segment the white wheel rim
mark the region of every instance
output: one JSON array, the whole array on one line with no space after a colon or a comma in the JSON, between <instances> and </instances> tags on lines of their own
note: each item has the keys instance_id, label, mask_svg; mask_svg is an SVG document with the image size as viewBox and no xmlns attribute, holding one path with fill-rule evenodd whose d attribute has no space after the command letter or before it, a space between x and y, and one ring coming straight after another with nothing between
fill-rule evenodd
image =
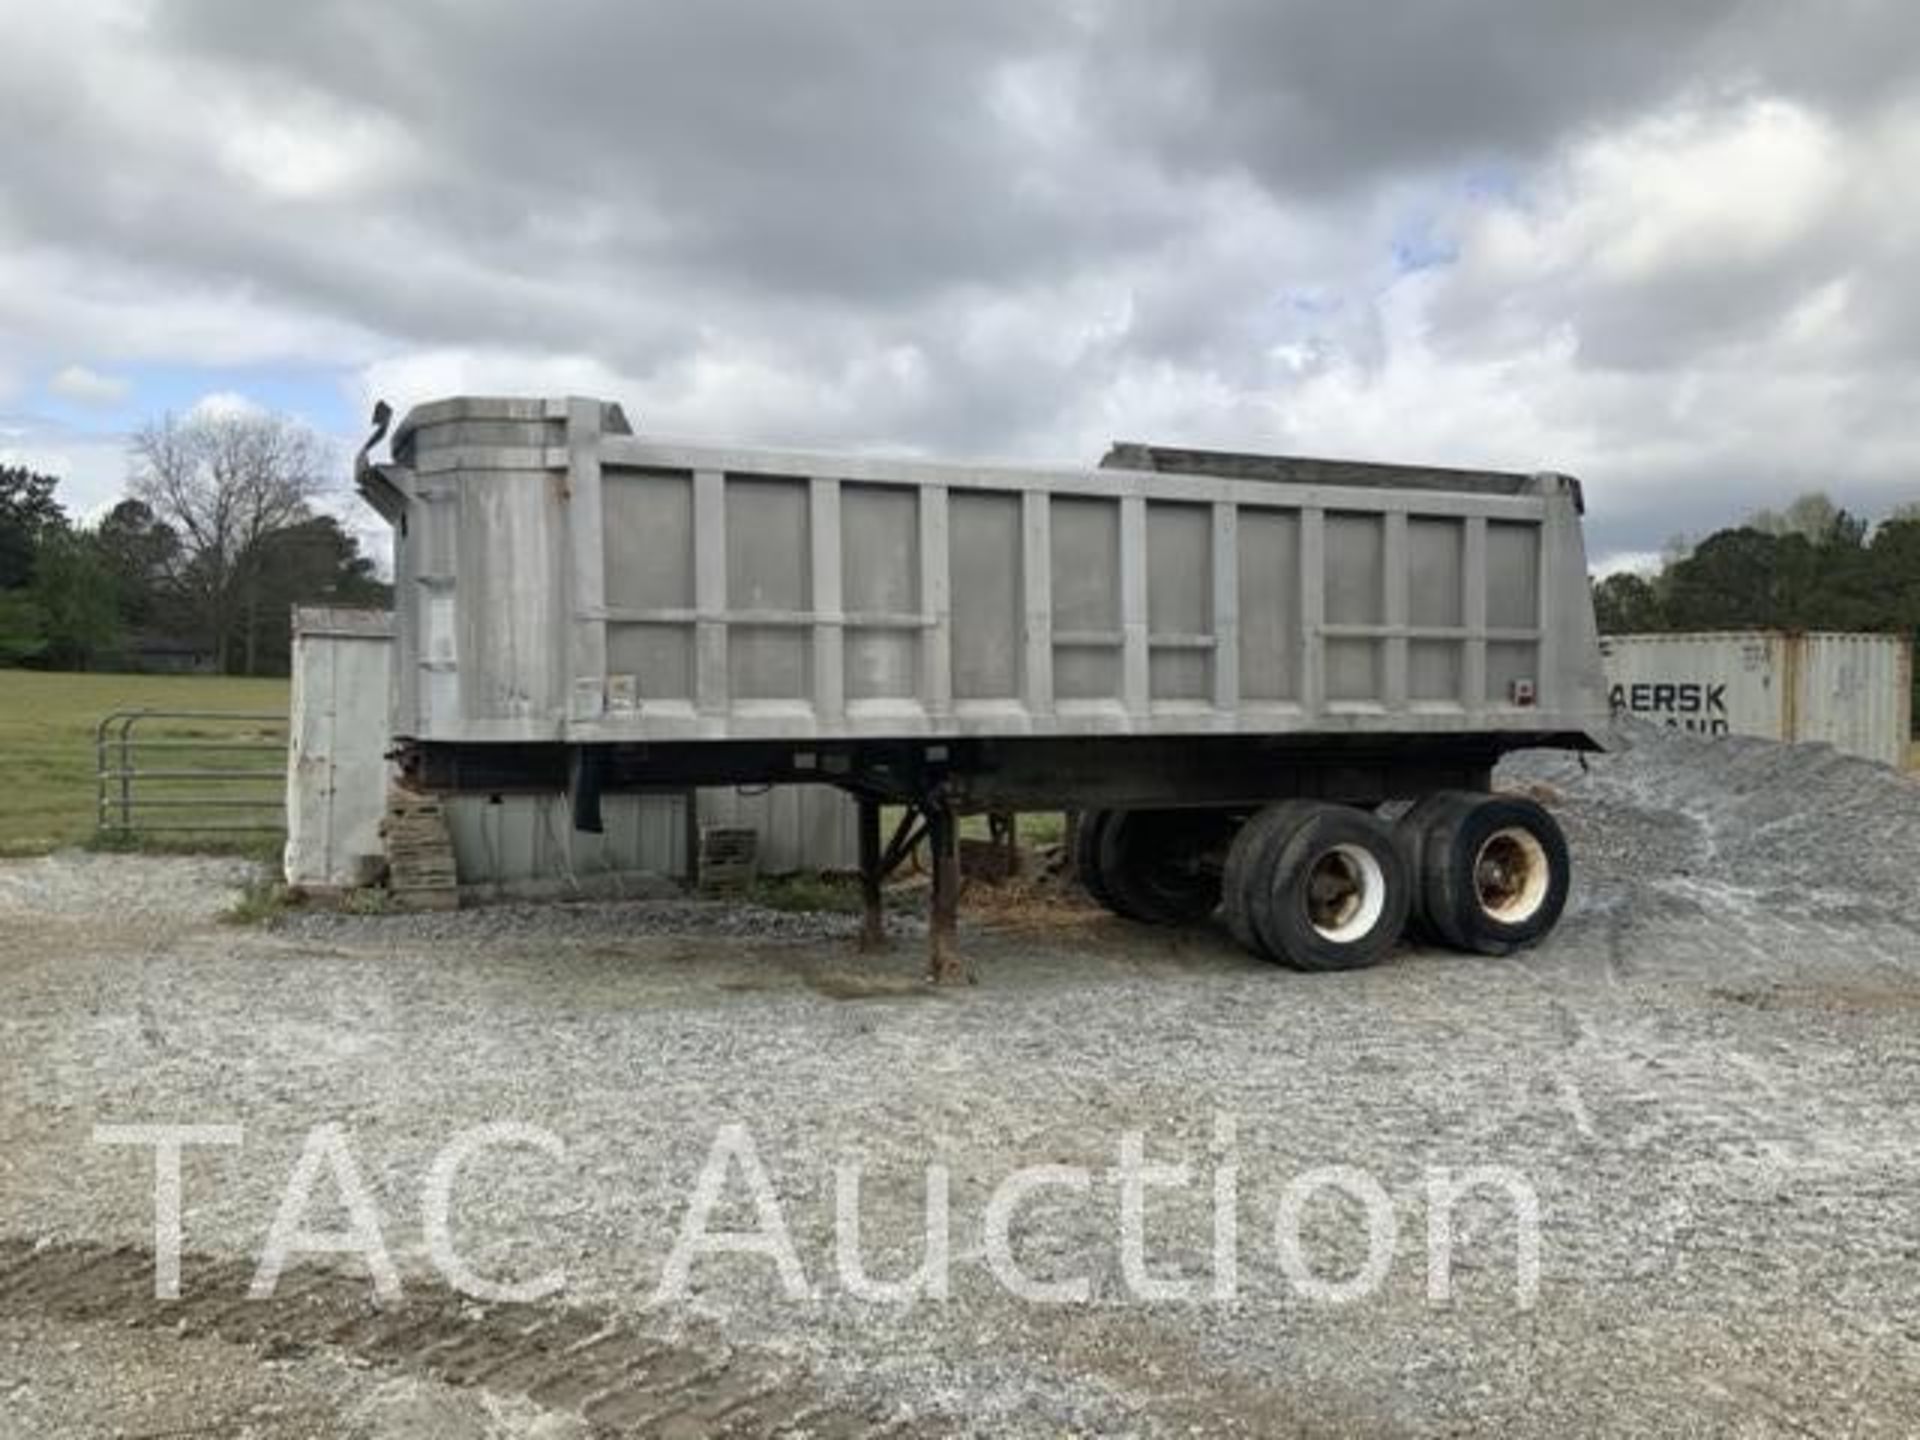
<instances>
[{"instance_id":1,"label":"white wheel rim","mask_svg":"<svg viewBox=\"0 0 1920 1440\"><path fill-rule=\"evenodd\" d=\"M1372 932L1384 912L1386 899L1386 876L1378 858L1363 846L1342 843L1316 857L1308 872L1304 898L1309 926L1323 939L1338 944L1357 942Z\"/></svg>"},{"instance_id":2,"label":"white wheel rim","mask_svg":"<svg viewBox=\"0 0 1920 1440\"><path fill-rule=\"evenodd\" d=\"M1525 827L1515 826L1497 830L1482 843L1472 870L1477 898L1484 914L1499 924L1516 925L1530 921L1545 905L1550 886L1551 866L1546 851L1538 837Z\"/></svg>"}]
</instances>

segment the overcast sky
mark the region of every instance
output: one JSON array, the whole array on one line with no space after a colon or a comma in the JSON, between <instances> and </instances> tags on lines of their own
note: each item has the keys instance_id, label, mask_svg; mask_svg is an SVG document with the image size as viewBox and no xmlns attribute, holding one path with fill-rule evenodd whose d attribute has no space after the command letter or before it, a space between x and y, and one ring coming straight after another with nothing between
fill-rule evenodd
<instances>
[{"instance_id":1,"label":"overcast sky","mask_svg":"<svg viewBox=\"0 0 1920 1440\"><path fill-rule=\"evenodd\" d=\"M1920 7L1909 0L1411 0L1407 3L798 0L261 3L248 0L0 0L0 456L55 470L70 509L97 510L123 480L125 431L145 416L202 403L269 405L356 443L374 397L402 405L449 392L588 392L624 401L639 427L670 435L1090 462L1111 438L1577 472L1587 480L1593 556L1609 563L1817 487L1872 515L1920 491Z\"/></svg>"}]
</instances>

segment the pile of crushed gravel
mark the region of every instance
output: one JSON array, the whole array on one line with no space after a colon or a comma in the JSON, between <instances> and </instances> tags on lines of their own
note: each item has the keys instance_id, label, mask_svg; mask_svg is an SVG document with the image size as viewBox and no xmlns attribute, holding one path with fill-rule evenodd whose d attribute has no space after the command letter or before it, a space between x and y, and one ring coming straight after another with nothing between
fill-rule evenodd
<instances>
[{"instance_id":1,"label":"pile of crushed gravel","mask_svg":"<svg viewBox=\"0 0 1920 1440\"><path fill-rule=\"evenodd\" d=\"M1553 751L1523 752L1503 763L1498 780L1509 787L1542 786L1573 839L1580 882L1590 893L1604 883L1716 891L1725 899L1798 913L1909 914L1920 899L1920 783L1880 764L1841 754L1824 745L1786 745L1743 737L1702 737L1631 721L1616 730L1611 753L1586 758Z\"/></svg>"}]
</instances>

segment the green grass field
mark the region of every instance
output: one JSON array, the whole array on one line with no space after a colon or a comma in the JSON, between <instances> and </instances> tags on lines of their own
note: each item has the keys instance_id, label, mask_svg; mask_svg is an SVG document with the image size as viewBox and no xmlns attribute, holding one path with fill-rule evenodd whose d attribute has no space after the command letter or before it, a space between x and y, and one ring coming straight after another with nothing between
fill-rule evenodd
<instances>
[{"instance_id":1,"label":"green grass field","mask_svg":"<svg viewBox=\"0 0 1920 1440\"><path fill-rule=\"evenodd\" d=\"M95 831L95 728L103 714L122 707L287 713L289 683L282 679L243 679L190 676L60 674L0 669L0 855L29 855L91 840ZM164 728L151 722L138 733L167 738L229 737L232 727L178 723ZM235 766L281 768L282 763L263 751L234 759ZM224 764L218 757L195 753L187 764ZM237 841L242 849L273 844L271 837ZM165 764L157 753L141 758L142 765ZM205 819L239 818L224 812L207 812Z\"/></svg>"}]
</instances>

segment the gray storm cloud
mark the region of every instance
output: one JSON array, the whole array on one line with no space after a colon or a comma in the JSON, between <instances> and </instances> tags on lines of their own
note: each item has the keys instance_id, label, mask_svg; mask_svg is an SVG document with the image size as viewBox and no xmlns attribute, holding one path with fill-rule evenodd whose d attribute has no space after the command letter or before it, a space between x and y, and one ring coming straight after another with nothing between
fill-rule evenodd
<instances>
[{"instance_id":1,"label":"gray storm cloud","mask_svg":"<svg viewBox=\"0 0 1920 1440\"><path fill-rule=\"evenodd\" d=\"M1004 455L1090 456L1112 435L1582 471L1590 483L1596 551L1645 550L1816 484L1869 511L1912 497L1920 449L1907 424L1920 384L1915 228L1900 193L1920 158L1919 10L1891 3L1534 4L1473 0L1413 4L851 3L259 4L109 0L15 11L0 59L0 386L165 364L322 367L348 375L356 402L457 388L609 390L666 431Z\"/></svg>"}]
</instances>

